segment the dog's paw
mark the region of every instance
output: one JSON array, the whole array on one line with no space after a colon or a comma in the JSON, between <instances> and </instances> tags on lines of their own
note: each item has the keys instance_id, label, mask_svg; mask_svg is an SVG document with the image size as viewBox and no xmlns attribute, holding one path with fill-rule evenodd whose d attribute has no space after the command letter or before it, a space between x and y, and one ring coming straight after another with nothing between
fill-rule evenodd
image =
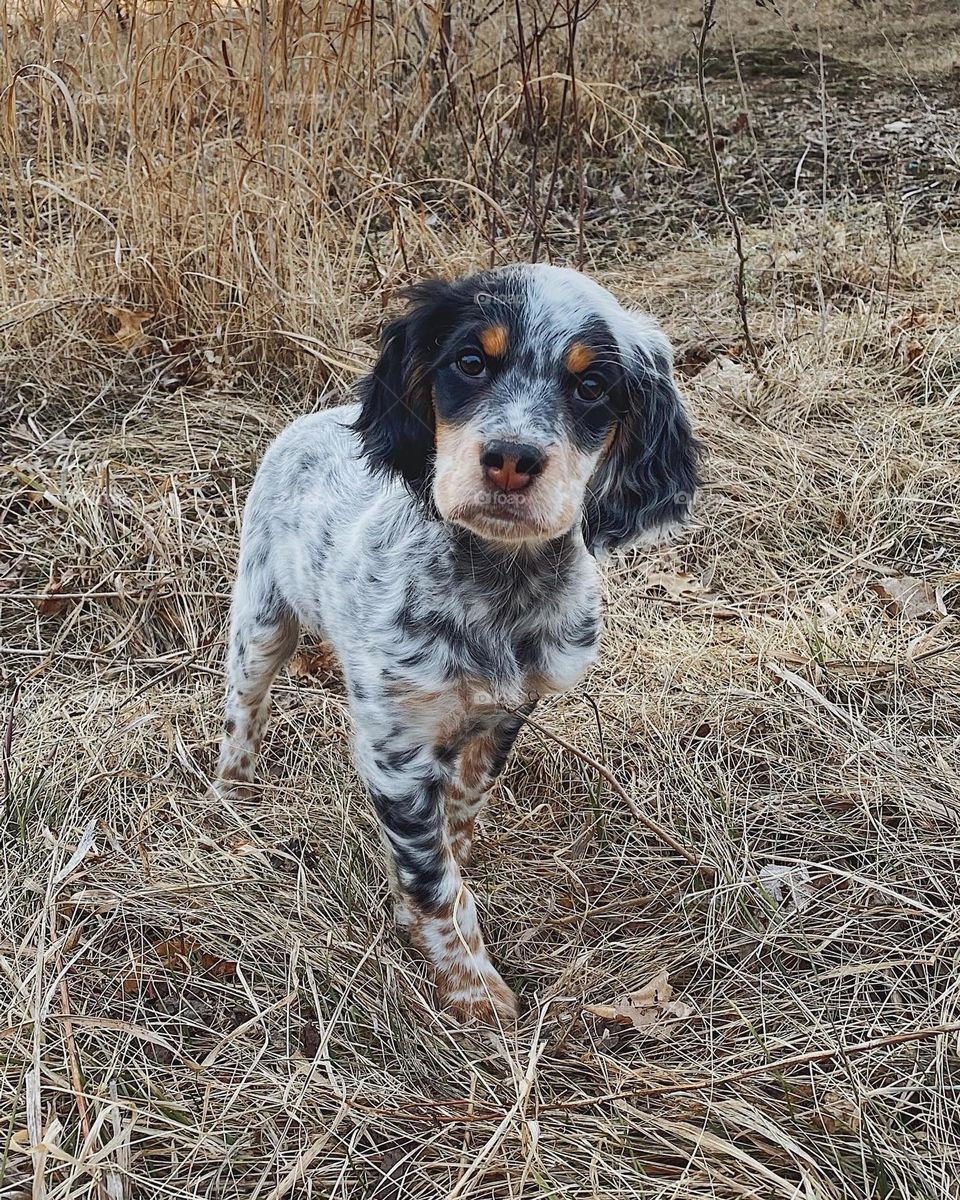
<instances>
[{"instance_id":1,"label":"dog's paw","mask_svg":"<svg viewBox=\"0 0 960 1200\"><path fill-rule=\"evenodd\" d=\"M442 983L438 983L438 996L441 1008L462 1025L479 1024L495 1027L512 1024L517 1020L518 1005L516 996L499 975L494 973L462 982L454 989L446 989Z\"/></svg>"},{"instance_id":2,"label":"dog's paw","mask_svg":"<svg viewBox=\"0 0 960 1200\"><path fill-rule=\"evenodd\" d=\"M252 782L219 776L210 783L208 790L208 795L210 799L223 803L250 799L255 795L256 789Z\"/></svg>"}]
</instances>

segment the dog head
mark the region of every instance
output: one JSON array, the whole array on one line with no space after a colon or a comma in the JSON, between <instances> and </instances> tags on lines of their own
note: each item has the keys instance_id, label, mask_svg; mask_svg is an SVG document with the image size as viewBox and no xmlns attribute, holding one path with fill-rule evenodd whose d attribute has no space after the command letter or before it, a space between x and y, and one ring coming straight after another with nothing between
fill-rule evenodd
<instances>
[{"instance_id":1,"label":"dog head","mask_svg":"<svg viewBox=\"0 0 960 1200\"><path fill-rule=\"evenodd\" d=\"M652 318L623 308L602 286L572 270L537 264L492 270L453 283L430 281L410 288L408 312L385 327L379 360L361 387L361 412L355 427L372 466L397 475L443 519L456 523L491 541L508 544L535 543L559 537L580 522L588 548L596 554L639 540L654 540L687 516L696 484L696 445L672 377L672 349Z\"/></svg>"}]
</instances>

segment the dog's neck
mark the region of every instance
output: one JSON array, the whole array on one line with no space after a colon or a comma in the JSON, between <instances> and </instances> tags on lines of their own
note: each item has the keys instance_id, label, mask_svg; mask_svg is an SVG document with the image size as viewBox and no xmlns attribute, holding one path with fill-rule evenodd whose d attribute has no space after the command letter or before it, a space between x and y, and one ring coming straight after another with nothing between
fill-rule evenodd
<instances>
[{"instance_id":1,"label":"dog's neck","mask_svg":"<svg viewBox=\"0 0 960 1200\"><path fill-rule=\"evenodd\" d=\"M583 560L589 558L579 526L558 538L540 543L510 545L487 540L458 525L445 523L457 585L485 600L488 606L508 620L542 609L555 607L568 584L581 576Z\"/></svg>"}]
</instances>

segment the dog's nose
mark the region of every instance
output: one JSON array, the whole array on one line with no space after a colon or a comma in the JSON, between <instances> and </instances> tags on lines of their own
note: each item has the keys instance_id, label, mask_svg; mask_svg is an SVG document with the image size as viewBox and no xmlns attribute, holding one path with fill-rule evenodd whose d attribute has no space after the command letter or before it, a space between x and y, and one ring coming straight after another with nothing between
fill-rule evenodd
<instances>
[{"instance_id":1,"label":"dog's nose","mask_svg":"<svg viewBox=\"0 0 960 1200\"><path fill-rule=\"evenodd\" d=\"M544 452L532 445L499 440L487 443L483 449L480 458L487 479L500 490L509 492L521 490L529 486L535 476L543 471L545 464Z\"/></svg>"}]
</instances>

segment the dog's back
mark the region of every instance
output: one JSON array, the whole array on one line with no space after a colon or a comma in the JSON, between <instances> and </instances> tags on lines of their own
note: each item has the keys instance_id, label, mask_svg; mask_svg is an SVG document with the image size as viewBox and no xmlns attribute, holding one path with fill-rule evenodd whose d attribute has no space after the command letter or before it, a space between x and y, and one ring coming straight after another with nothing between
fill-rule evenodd
<instances>
[{"instance_id":1,"label":"dog's back","mask_svg":"<svg viewBox=\"0 0 960 1200\"><path fill-rule=\"evenodd\" d=\"M277 437L264 456L245 507L240 571L266 572L301 624L336 641L333 627L343 624L344 608L353 618L362 617L363 597L357 591L369 582L355 577L358 564L377 560L377 545L401 543L415 525L414 504L405 487L370 470L352 426L360 407L351 403L300 417Z\"/></svg>"}]
</instances>

